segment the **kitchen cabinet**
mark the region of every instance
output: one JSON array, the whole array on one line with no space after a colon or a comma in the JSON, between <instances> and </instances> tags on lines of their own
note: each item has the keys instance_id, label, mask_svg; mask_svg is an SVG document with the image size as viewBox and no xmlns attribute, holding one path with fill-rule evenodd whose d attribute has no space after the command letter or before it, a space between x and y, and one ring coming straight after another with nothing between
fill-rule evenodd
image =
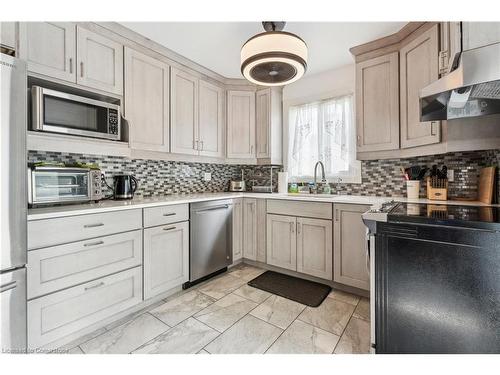
<instances>
[{"instance_id":1,"label":"kitchen cabinet","mask_svg":"<svg viewBox=\"0 0 500 375\"><path fill-rule=\"evenodd\" d=\"M233 200L233 206L232 231L233 253L233 263L242 259L243 255L243 198L238 198Z\"/></svg>"},{"instance_id":2,"label":"kitchen cabinet","mask_svg":"<svg viewBox=\"0 0 500 375\"><path fill-rule=\"evenodd\" d=\"M439 72L442 76L448 74L452 68L455 57L462 51L462 43L461 22L455 21L448 22L440 22L440 43L441 47L439 59Z\"/></svg>"},{"instance_id":3,"label":"kitchen cabinet","mask_svg":"<svg viewBox=\"0 0 500 375\"><path fill-rule=\"evenodd\" d=\"M0 21L0 46L15 50L17 46L16 45L16 22L6 22L2 21L1 23Z\"/></svg>"},{"instance_id":4,"label":"kitchen cabinet","mask_svg":"<svg viewBox=\"0 0 500 375\"><path fill-rule=\"evenodd\" d=\"M189 222L181 222L164 226L160 226L144 229L144 299L150 298L179 286L189 279Z\"/></svg>"},{"instance_id":5,"label":"kitchen cabinet","mask_svg":"<svg viewBox=\"0 0 500 375\"><path fill-rule=\"evenodd\" d=\"M271 164L282 164L282 94L280 88L268 88L256 91L256 157L259 159L268 159Z\"/></svg>"},{"instance_id":6,"label":"kitchen cabinet","mask_svg":"<svg viewBox=\"0 0 500 375\"><path fill-rule=\"evenodd\" d=\"M170 66L164 62L129 48L125 48L125 74L124 113L129 129L129 142L131 147L135 149L165 152L170 152L169 137L169 129L170 106L169 99L169 78Z\"/></svg>"},{"instance_id":7,"label":"kitchen cabinet","mask_svg":"<svg viewBox=\"0 0 500 375\"><path fill-rule=\"evenodd\" d=\"M227 92L227 158L256 158L255 147L255 93L252 91L234 91L232 90Z\"/></svg>"},{"instance_id":8,"label":"kitchen cabinet","mask_svg":"<svg viewBox=\"0 0 500 375\"><path fill-rule=\"evenodd\" d=\"M243 201L243 258L253 260L257 260L257 199L251 198L244 198Z\"/></svg>"},{"instance_id":9,"label":"kitchen cabinet","mask_svg":"<svg viewBox=\"0 0 500 375\"><path fill-rule=\"evenodd\" d=\"M331 220L324 220L298 217L297 220L297 271L303 273L325 279L332 280L332 249L333 245L332 240L332 224Z\"/></svg>"},{"instance_id":10,"label":"kitchen cabinet","mask_svg":"<svg viewBox=\"0 0 500 375\"><path fill-rule=\"evenodd\" d=\"M19 57L28 61L28 71L39 74L107 92L119 95L123 95L123 46L119 43L69 22L21 22L19 32Z\"/></svg>"},{"instance_id":11,"label":"kitchen cabinet","mask_svg":"<svg viewBox=\"0 0 500 375\"><path fill-rule=\"evenodd\" d=\"M19 49L18 54L19 58L26 60L28 71L71 82L76 82L76 24L69 22L20 22L19 27Z\"/></svg>"},{"instance_id":12,"label":"kitchen cabinet","mask_svg":"<svg viewBox=\"0 0 500 375\"><path fill-rule=\"evenodd\" d=\"M476 48L484 46L489 44L496 43L500 43L500 22L462 22L462 34L463 50L467 50Z\"/></svg>"},{"instance_id":13,"label":"kitchen cabinet","mask_svg":"<svg viewBox=\"0 0 500 375\"><path fill-rule=\"evenodd\" d=\"M266 210L266 199L257 199L256 208L257 206L257 251L256 260L259 262L265 263L266 261L266 216L267 215Z\"/></svg>"},{"instance_id":14,"label":"kitchen cabinet","mask_svg":"<svg viewBox=\"0 0 500 375\"><path fill-rule=\"evenodd\" d=\"M267 264L295 271L297 270L297 250L296 229L297 217L269 214L267 216Z\"/></svg>"},{"instance_id":15,"label":"kitchen cabinet","mask_svg":"<svg viewBox=\"0 0 500 375\"><path fill-rule=\"evenodd\" d=\"M224 117L223 113L224 107L224 91L222 87L214 85L204 80L199 80L199 144L199 152L200 156L217 157L221 158L224 157L223 139L224 133Z\"/></svg>"},{"instance_id":16,"label":"kitchen cabinet","mask_svg":"<svg viewBox=\"0 0 500 375\"><path fill-rule=\"evenodd\" d=\"M171 81L171 151L175 153L195 155L199 154L198 125L198 78L176 68L172 68Z\"/></svg>"},{"instance_id":17,"label":"kitchen cabinet","mask_svg":"<svg viewBox=\"0 0 500 375\"><path fill-rule=\"evenodd\" d=\"M119 95L123 95L123 46L116 42L93 32L77 26L77 54L78 64L77 83L85 86Z\"/></svg>"},{"instance_id":18,"label":"kitchen cabinet","mask_svg":"<svg viewBox=\"0 0 500 375\"><path fill-rule=\"evenodd\" d=\"M333 281L365 290L369 290L369 276L367 262L367 251L366 228L362 220L361 215L369 209L369 206L352 204L334 204L334 258L333 262L334 266Z\"/></svg>"},{"instance_id":19,"label":"kitchen cabinet","mask_svg":"<svg viewBox=\"0 0 500 375\"><path fill-rule=\"evenodd\" d=\"M439 31L437 23L430 29L424 32L417 37L406 44L401 49L399 55L400 77L400 114L401 148L407 148L431 144L440 142L440 121L420 122L420 111L419 92L422 88L439 79Z\"/></svg>"},{"instance_id":20,"label":"kitchen cabinet","mask_svg":"<svg viewBox=\"0 0 500 375\"><path fill-rule=\"evenodd\" d=\"M399 149L399 72L398 52L393 52L388 54L363 61L356 64L356 105L357 151L362 152Z\"/></svg>"}]
</instances>

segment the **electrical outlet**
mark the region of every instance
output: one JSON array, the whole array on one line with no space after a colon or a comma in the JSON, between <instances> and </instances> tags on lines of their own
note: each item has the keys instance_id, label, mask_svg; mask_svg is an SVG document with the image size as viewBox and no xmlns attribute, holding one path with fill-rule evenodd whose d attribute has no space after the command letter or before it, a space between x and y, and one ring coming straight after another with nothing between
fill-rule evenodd
<instances>
[{"instance_id":1,"label":"electrical outlet","mask_svg":"<svg viewBox=\"0 0 500 375\"><path fill-rule=\"evenodd\" d=\"M212 177L211 178L211 173L209 172L205 172L204 175L203 180L207 182L211 181Z\"/></svg>"},{"instance_id":2,"label":"electrical outlet","mask_svg":"<svg viewBox=\"0 0 500 375\"><path fill-rule=\"evenodd\" d=\"M454 170L448 169L447 172L447 177L449 182L453 182L454 180Z\"/></svg>"}]
</instances>

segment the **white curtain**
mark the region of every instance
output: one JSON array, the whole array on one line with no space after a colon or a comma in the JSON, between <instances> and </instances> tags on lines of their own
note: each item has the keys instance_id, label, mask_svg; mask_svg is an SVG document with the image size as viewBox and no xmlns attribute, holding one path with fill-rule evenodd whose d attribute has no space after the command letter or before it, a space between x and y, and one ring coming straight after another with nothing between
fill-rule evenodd
<instances>
[{"instance_id":1,"label":"white curtain","mask_svg":"<svg viewBox=\"0 0 500 375\"><path fill-rule=\"evenodd\" d=\"M349 175L357 166L355 159L355 134L353 120L352 95L290 107L289 112L289 127L290 133L289 142L288 170L290 176L303 179L310 178L314 173L313 169L318 159L324 163L327 176L336 177L343 175Z\"/></svg>"}]
</instances>

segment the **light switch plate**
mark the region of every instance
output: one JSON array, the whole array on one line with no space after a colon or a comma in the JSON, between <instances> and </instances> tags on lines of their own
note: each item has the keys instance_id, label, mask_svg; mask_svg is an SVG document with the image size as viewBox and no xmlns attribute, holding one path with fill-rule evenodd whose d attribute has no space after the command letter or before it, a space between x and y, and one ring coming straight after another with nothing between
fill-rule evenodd
<instances>
[{"instance_id":1,"label":"light switch plate","mask_svg":"<svg viewBox=\"0 0 500 375\"><path fill-rule=\"evenodd\" d=\"M454 180L454 170L448 169L447 172L447 177L449 182L453 182Z\"/></svg>"},{"instance_id":2,"label":"light switch plate","mask_svg":"<svg viewBox=\"0 0 500 375\"><path fill-rule=\"evenodd\" d=\"M205 172L204 175L203 180L207 182L211 181L211 173L209 172Z\"/></svg>"}]
</instances>

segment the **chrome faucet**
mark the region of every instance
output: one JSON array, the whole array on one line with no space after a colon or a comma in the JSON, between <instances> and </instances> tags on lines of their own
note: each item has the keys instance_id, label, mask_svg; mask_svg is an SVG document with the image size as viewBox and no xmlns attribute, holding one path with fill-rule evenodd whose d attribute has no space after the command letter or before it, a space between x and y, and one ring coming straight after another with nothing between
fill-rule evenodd
<instances>
[{"instance_id":1,"label":"chrome faucet","mask_svg":"<svg viewBox=\"0 0 500 375\"><path fill-rule=\"evenodd\" d=\"M312 193L316 194L318 193L317 176L317 168L319 164L321 168L322 178L321 183L326 183L326 179L325 175L324 164L320 161L319 161L315 164L314 171L314 187Z\"/></svg>"}]
</instances>

